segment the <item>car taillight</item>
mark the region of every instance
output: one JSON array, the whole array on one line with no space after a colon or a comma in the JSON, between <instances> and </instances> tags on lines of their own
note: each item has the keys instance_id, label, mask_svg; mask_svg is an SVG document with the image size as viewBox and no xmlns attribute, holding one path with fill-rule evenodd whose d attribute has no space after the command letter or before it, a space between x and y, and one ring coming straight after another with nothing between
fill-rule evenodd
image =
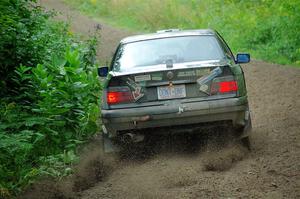
<instances>
[{"instance_id":1,"label":"car taillight","mask_svg":"<svg viewBox=\"0 0 300 199\"><path fill-rule=\"evenodd\" d=\"M236 92L238 90L238 86L236 81L222 81L218 82L213 82L211 88L211 94L215 94L219 93L222 94L232 92Z\"/></svg>"},{"instance_id":2,"label":"car taillight","mask_svg":"<svg viewBox=\"0 0 300 199\"><path fill-rule=\"evenodd\" d=\"M134 100L131 91L128 89L122 89L118 91L108 91L107 94L107 102L109 105L122 103L126 103L133 102Z\"/></svg>"},{"instance_id":3,"label":"car taillight","mask_svg":"<svg viewBox=\"0 0 300 199\"><path fill-rule=\"evenodd\" d=\"M219 82L219 91L220 93L224 93L228 92L237 91L238 87L237 86L237 82L235 81L228 81L226 82Z\"/></svg>"}]
</instances>

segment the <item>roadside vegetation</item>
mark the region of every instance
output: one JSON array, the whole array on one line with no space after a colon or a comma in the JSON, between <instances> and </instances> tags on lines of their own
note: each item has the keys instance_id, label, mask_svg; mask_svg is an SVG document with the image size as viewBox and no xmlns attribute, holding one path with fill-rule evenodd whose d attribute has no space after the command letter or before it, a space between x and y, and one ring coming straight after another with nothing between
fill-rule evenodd
<instances>
[{"instance_id":1,"label":"roadside vegetation","mask_svg":"<svg viewBox=\"0 0 300 199\"><path fill-rule=\"evenodd\" d=\"M99 95L102 89L97 77L95 58L97 41L95 37L83 42L71 33L67 24L51 20L53 13L48 13L35 4L36 0L1 0L0 5L0 108L0 198L9 198L14 196L40 176L62 177L72 173L72 165L77 159L77 147L86 141L98 131L99 103Z\"/></svg>"},{"instance_id":2,"label":"roadside vegetation","mask_svg":"<svg viewBox=\"0 0 300 199\"><path fill-rule=\"evenodd\" d=\"M152 32L160 29L177 28L188 29L211 28L216 30L221 33L232 48L233 52L249 52L257 59L283 64L290 64L300 66L300 0L290 0L286 1L278 0L255 0L251 1L243 0L163 0L150 0L148 1L140 0L66 0L64 1L91 16L101 18L115 25L138 31Z\"/></svg>"}]
</instances>

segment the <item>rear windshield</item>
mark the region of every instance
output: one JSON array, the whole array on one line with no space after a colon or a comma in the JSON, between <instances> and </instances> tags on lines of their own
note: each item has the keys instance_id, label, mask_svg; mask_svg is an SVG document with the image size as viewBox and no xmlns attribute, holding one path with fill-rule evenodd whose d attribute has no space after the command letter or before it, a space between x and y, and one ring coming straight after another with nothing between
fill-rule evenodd
<instances>
[{"instance_id":1,"label":"rear windshield","mask_svg":"<svg viewBox=\"0 0 300 199\"><path fill-rule=\"evenodd\" d=\"M178 63L190 62L197 61L216 60L220 60L224 58L224 54L220 47L218 42L214 36L185 36L183 37L179 37L165 38L141 41L125 44L120 47L117 53L115 58L113 67L113 71L120 72L129 71L136 67L144 67L153 65L164 64L167 62Z\"/></svg>"}]
</instances>

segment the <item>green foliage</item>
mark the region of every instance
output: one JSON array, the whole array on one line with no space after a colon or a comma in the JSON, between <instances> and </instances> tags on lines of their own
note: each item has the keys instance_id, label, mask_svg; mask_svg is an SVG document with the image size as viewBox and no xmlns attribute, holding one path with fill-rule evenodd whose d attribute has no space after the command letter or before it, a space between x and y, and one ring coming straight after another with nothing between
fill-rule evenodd
<instances>
[{"instance_id":1,"label":"green foliage","mask_svg":"<svg viewBox=\"0 0 300 199\"><path fill-rule=\"evenodd\" d=\"M74 154L77 146L86 140L97 131L97 121L99 113L98 102L100 90L101 90L97 76L96 68L83 62L84 55L79 54L78 50L68 50L63 58L54 58L50 63L40 64L36 67L29 67L21 66L16 69L14 80L17 85L21 85L19 92L21 95L13 101L2 101L0 112L0 187L10 189L16 191L31 182L32 179L42 174L46 174L54 176L60 176L71 172L66 165L70 165L76 157Z\"/></svg>"},{"instance_id":2,"label":"green foliage","mask_svg":"<svg viewBox=\"0 0 300 199\"><path fill-rule=\"evenodd\" d=\"M14 86L10 80L14 71L20 64L28 66L34 66L49 60L54 52L62 56L66 48L67 40L69 39L66 25L62 23L58 23L47 19L53 14L49 13L43 12L41 8L32 4L36 1L30 0L1 0L0 3L0 50L0 85L2 88L0 93L4 94Z\"/></svg>"},{"instance_id":3,"label":"green foliage","mask_svg":"<svg viewBox=\"0 0 300 199\"><path fill-rule=\"evenodd\" d=\"M1 0L0 5L0 96L0 198L9 198L15 195L39 177L46 175L54 177L62 177L72 173L71 165L77 161L77 147L86 141L98 131L99 103L101 88L97 75L95 62L97 39L93 37L85 42L79 42L75 37L71 35L66 24L51 21L49 13L45 13L40 7L36 7L33 0Z\"/></svg>"},{"instance_id":4,"label":"green foliage","mask_svg":"<svg viewBox=\"0 0 300 199\"><path fill-rule=\"evenodd\" d=\"M107 0L64 0L77 8L91 15L103 18L118 25L140 31L155 31L159 29L176 28L190 29L199 28L211 28L216 30L221 33L232 48L233 52L244 51L250 51L256 58L284 64L291 64L300 65L300 31L300 0L294 0L285 1L279 0L190 0L152 0L148 1L140 0L119 0L115 1Z\"/></svg>"}]
</instances>

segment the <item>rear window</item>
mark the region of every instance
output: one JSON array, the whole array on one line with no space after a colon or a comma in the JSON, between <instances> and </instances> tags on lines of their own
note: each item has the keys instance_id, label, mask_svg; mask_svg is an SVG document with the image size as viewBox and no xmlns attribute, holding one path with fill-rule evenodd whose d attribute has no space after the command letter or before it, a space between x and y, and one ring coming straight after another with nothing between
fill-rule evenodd
<instances>
[{"instance_id":1,"label":"rear window","mask_svg":"<svg viewBox=\"0 0 300 199\"><path fill-rule=\"evenodd\" d=\"M168 61L169 63L170 59L173 63L179 63L199 61L214 60L220 60L224 58L224 54L219 45L217 39L213 36L185 36L183 37L179 37L165 38L135 42L122 45L119 49L114 60L113 71L120 72L129 71L136 67L144 67L152 65L164 64Z\"/></svg>"}]
</instances>

